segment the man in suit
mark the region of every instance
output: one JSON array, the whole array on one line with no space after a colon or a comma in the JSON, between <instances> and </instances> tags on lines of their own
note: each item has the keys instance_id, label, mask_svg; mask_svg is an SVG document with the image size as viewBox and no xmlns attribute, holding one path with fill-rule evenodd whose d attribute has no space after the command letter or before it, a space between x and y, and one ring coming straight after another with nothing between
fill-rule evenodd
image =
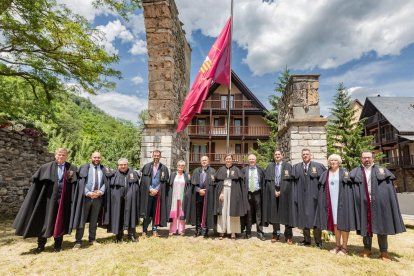
<instances>
[{"instance_id":1,"label":"man in suit","mask_svg":"<svg viewBox=\"0 0 414 276\"><path fill-rule=\"evenodd\" d=\"M169 171L167 167L160 162L161 156L161 151L155 149L152 154L153 162L147 163L142 169L142 178L140 188L140 204L141 202L140 213L143 218L144 216L143 227L143 232L148 236L148 226L152 219L152 232L154 237L158 237L157 226L166 227L169 217L167 203L169 188L168 182L169 180Z\"/></svg>"},{"instance_id":2,"label":"man in suit","mask_svg":"<svg viewBox=\"0 0 414 276\"><path fill-rule=\"evenodd\" d=\"M256 156L253 154L249 154L248 159L249 165L243 168L242 171L244 178L244 183L248 192L248 197L249 209L246 214L243 218L243 223L246 229L245 238L247 239L251 237L251 232L252 224L256 223L257 236L260 240L265 241L265 238L263 233L262 214L263 183L264 181L264 173L263 169L256 165Z\"/></svg>"},{"instance_id":3,"label":"man in suit","mask_svg":"<svg viewBox=\"0 0 414 276\"><path fill-rule=\"evenodd\" d=\"M105 189L108 184L108 179L107 175L111 172L101 164L101 153L96 151L91 154L91 162L83 165L79 168L78 175L78 184L75 193L72 209L72 227L77 229L76 232L76 241L73 250L77 250L81 248L84 231L84 227L89 217L89 235L88 240L90 245L94 244L96 237L96 233L99 216L103 202L103 196L105 192Z\"/></svg>"},{"instance_id":4,"label":"man in suit","mask_svg":"<svg viewBox=\"0 0 414 276\"><path fill-rule=\"evenodd\" d=\"M263 216L264 224L272 224L273 228L272 242L280 241L280 224L284 224L285 228L284 232L284 236L287 244L291 245L292 243L293 234L292 230L293 220L291 207L292 203L292 180L291 176L292 166L288 163L283 161L283 154L281 150L277 149L274 152L274 162L269 163L266 169L265 173L263 211Z\"/></svg>"},{"instance_id":5,"label":"man in suit","mask_svg":"<svg viewBox=\"0 0 414 276\"><path fill-rule=\"evenodd\" d=\"M317 162L311 161L311 151L305 147L302 151L302 162L295 164L292 169L292 176L294 179L293 193L294 197L293 210L293 218L295 222L295 226L303 230L304 240L297 244L301 246L310 246L311 242L310 229L313 229L313 233L316 246L322 250L322 239L321 235L322 233L321 229L317 229L315 226L315 219L318 203L318 190L320 177L326 169L324 165Z\"/></svg>"}]
</instances>

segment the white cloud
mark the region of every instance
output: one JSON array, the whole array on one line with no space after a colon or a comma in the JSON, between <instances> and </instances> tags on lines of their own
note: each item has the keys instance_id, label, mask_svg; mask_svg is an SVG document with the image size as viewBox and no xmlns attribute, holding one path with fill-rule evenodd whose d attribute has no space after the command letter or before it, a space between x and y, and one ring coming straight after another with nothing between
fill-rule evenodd
<instances>
[{"instance_id":1,"label":"white cloud","mask_svg":"<svg viewBox=\"0 0 414 276\"><path fill-rule=\"evenodd\" d=\"M126 25L131 31L135 36L145 33L145 29L144 18L142 13L141 13L137 15L135 14L129 14L128 17L129 20L125 23Z\"/></svg>"},{"instance_id":2,"label":"white cloud","mask_svg":"<svg viewBox=\"0 0 414 276\"><path fill-rule=\"evenodd\" d=\"M84 17L89 21L93 21L97 15L104 14L112 14L112 13L108 8L101 6L97 8L92 5L93 0L57 0L58 5L59 4L63 4L75 13L80 15Z\"/></svg>"},{"instance_id":3,"label":"white cloud","mask_svg":"<svg viewBox=\"0 0 414 276\"><path fill-rule=\"evenodd\" d=\"M139 75L136 76L132 78L131 79L134 84L138 85L143 83L144 81L144 79Z\"/></svg>"},{"instance_id":4,"label":"white cloud","mask_svg":"<svg viewBox=\"0 0 414 276\"><path fill-rule=\"evenodd\" d=\"M118 48L117 50L113 43L116 39L120 39L122 43L130 42L134 40L134 36L131 33L119 20L115 20L115 21L108 22L108 24L104 26L102 25L96 27L97 29L103 33L103 39L101 42L103 45L106 51L111 54L118 54Z\"/></svg>"},{"instance_id":5,"label":"white cloud","mask_svg":"<svg viewBox=\"0 0 414 276\"><path fill-rule=\"evenodd\" d=\"M111 116L132 121L134 123L138 121L138 114L143 110L147 108L147 99L141 99L135 96L127 95L115 92L110 92L108 93L104 93L97 95L92 95L84 93L80 93L82 97L89 98L93 104Z\"/></svg>"},{"instance_id":6,"label":"white cloud","mask_svg":"<svg viewBox=\"0 0 414 276\"><path fill-rule=\"evenodd\" d=\"M292 69L306 70L317 67L325 69L335 68L352 60L357 59L374 50L378 56L398 55L403 48L414 42L414 21L411 17L414 12L414 1L388 0L368 1L352 0L348 1L334 0L329 1L323 0L310 1L292 0L283 0L267 2L263 1L240 0L235 2L234 9L234 20L233 39L243 48L247 50L247 55L244 60L254 74L259 74L271 73L283 69L286 65ZM203 34L215 37L219 33L230 13L230 1L212 0L199 1L185 0L176 0L180 18L183 22L190 42L192 32L199 29Z\"/></svg>"},{"instance_id":7,"label":"white cloud","mask_svg":"<svg viewBox=\"0 0 414 276\"><path fill-rule=\"evenodd\" d=\"M146 42L146 41L138 39L137 41L136 39L132 47L129 51L131 54L136 55L140 55L145 54L147 53Z\"/></svg>"}]
</instances>

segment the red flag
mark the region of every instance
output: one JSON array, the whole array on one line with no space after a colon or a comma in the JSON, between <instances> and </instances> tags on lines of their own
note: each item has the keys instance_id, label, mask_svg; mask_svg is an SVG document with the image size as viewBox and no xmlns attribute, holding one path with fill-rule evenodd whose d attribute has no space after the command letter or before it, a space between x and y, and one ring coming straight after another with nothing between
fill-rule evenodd
<instances>
[{"instance_id":1,"label":"red flag","mask_svg":"<svg viewBox=\"0 0 414 276\"><path fill-rule=\"evenodd\" d=\"M216 82L227 86L230 85L230 64L231 42L231 22L232 18L230 17L222 31L211 48L205 60L202 65L190 91L189 92L183 104L176 131L179 132L184 130L196 113L200 113L212 82Z\"/></svg>"}]
</instances>

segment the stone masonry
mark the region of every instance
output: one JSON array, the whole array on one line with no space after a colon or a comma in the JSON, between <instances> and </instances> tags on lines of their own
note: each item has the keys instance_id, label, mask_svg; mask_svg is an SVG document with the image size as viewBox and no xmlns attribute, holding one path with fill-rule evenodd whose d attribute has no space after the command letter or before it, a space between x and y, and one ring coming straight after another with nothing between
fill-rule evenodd
<instances>
[{"instance_id":1,"label":"stone masonry","mask_svg":"<svg viewBox=\"0 0 414 276\"><path fill-rule=\"evenodd\" d=\"M174 0L143 0L144 16L147 40L148 58L148 79L149 87L148 106L149 118L143 123L145 124L141 146L141 165L151 161L152 151L158 148L162 153L161 162L171 168L175 167L177 160L184 159L188 165L188 153L189 139L186 130L178 134L175 131L182 104L189 89L191 49L185 37L185 33L182 28L182 24L178 18L178 12Z\"/></svg>"},{"instance_id":2,"label":"stone masonry","mask_svg":"<svg viewBox=\"0 0 414 276\"><path fill-rule=\"evenodd\" d=\"M318 89L319 85L319 75L292 75L281 99L281 103L279 107L279 114L278 145L284 151L286 160L294 164L302 162L301 151L304 147L310 149L313 157L314 161L327 165L327 138L325 126L327 122L327 118L321 118L320 114Z\"/></svg>"},{"instance_id":3,"label":"stone masonry","mask_svg":"<svg viewBox=\"0 0 414 276\"><path fill-rule=\"evenodd\" d=\"M48 153L47 142L41 137L31 137L22 132L11 130L4 128L0 128L0 214L15 215L18 211L31 184L30 180L35 171L43 164L53 160L53 154Z\"/></svg>"}]
</instances>

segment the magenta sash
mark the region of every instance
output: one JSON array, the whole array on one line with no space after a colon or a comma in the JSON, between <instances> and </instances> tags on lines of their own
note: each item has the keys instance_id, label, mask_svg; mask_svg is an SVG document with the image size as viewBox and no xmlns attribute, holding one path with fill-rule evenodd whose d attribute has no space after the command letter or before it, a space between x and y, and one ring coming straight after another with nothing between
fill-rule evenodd
<instances>
[{"instance_id":1,"label":"magenta sash","mask_svg":"<svg viewBox=\"0 0 414 276\"><path fill-rule=\"evenodd\" d=\"M53 237L57 238L62 236L64 233L63 225L64 219L64 206L65 202L66 184L66 168L64 168L63 175L63 181L62 192L60 198L59 205L54 228Z\"/></svg>"}]
</instances>

